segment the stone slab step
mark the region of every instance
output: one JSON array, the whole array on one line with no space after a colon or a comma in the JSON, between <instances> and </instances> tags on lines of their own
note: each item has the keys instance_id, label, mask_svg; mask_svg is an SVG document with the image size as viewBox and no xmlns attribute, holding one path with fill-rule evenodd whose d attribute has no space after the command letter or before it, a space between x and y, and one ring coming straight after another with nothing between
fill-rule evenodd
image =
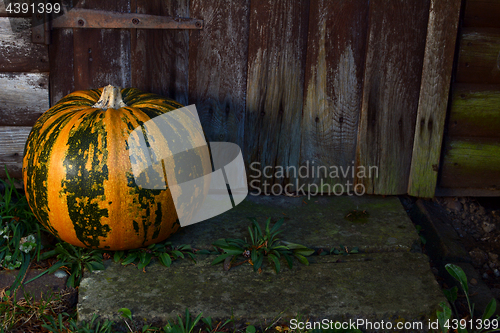
<instances>
[{"instance_id":1,"label":"stone slab step","mask_svg":"<svg viewBox=\"0 0 500 333\"><path fill-rule=\"evenodd\" d=\"M79 287L78 320L90 320L95 313L101 318L123 323L117 311L122 307L129 308L138 324L151 323L159 324L183 314L187 307L194 316L203 311L203 316L227 320L233 314L235 319L253 323L271 323L279 317L286 322L294 318L325 319L344 321L351 319L363 318L372 322L384 320L395 325L399 322L423 322L425 328L430 317L435 314L439 303L446 300L430 270L427 257L421 253L401 252L367 254L312 256L310 265L306 266L296 263L292 270L284 267L278 275L267 265L261 274L255 273L250 265L240 265L228 271L223 270L221 265L211 266L214 256L204 256L195 264L186 260L175 262L169 269L156 263L147 267L146 273L133 266L125 267L119 264L108 262L106 270L89 273Z\"/></svg>"},{"instance_id":2,"label":"stone slab step","mask_svg":"<svg viewBox=\"0 0 500 333\"><path fill-rule=\"evenodd\" d=\"M267 218L271 217L274 221L280 218L284 218L283 231L279 238L287 241L297 243L311 247L331 249L341 244L350 248L356 246L364 252L385 252L414 250L419 248L419 236L397 197L361 196L330 196L312 197L260 196L249 195L245 200L233 209L211 219L184 228L169 238L173 244L189 244L198 249L208 249L214 241L220 238L248 238L249 217L256 217L263 227ZM368 212L369 216L366 220L352 222L345 218L347 214L355 210Z\"/></svg>"},{"instance_id":3,"label":"stone slab step","mask_svg":"<svg viewBox=\"0 0 500 333\"><path fill-rule=\"evenodd\" d=\"M261 274L255 273L250 265L241 265L224 272L222 265L211 266L214 256L198 256L196 265L187 260L177 261L169 268L156 264L148 265L145 273L134 267L108 262L106 270L85 275L79 290L78 316L80 320L89 320L97 313L101 318L123 323L117 311L123 307L131 309L135 320L160 325L189 309L194 316L202 311L204 316L226 320L233 314L235 319L253 323L270 323L280 317L285 320L301 316L312 319L346 320L350 318L363 318L374 321L387 320L393 322L426 320L435 314L439 303L446 300L430 270L428 258L419 251L419 236L397 197L353 196L311 197L249 196L237 207L209 220L186 227L169 239L173 245L189 244L198 249L207 249L219 238L248 238L249 217L256 217L262 226L268 217L285 220L280 239L314 248L329 249L343 245L349 248L356 246L364 253L341 256L330 255L309 257L311 264L305 267L297 262L291 271L282 263L282 273L276 274L269 264ZM353 210L367 211L369 218L352 221L345 218Z\"/></svg>"}]
</instances>

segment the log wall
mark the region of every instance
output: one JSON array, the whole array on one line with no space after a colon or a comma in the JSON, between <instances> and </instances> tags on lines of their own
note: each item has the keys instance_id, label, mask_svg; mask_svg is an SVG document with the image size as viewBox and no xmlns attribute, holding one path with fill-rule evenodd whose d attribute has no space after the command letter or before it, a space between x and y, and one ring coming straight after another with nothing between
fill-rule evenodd
<instances>
[{"instance_id":1,"label":"log wall","mask_svg":"<svg viewBox=\"0 0 500 333\"><path fill-rule=\"evenodd\" d=\"M464 10L462 27L459 33L457 63L450 101L450 106L446 126L444 143L442 152L443 160L440 171L437 195L500 195L500 163L499 159L500 135L500 19L500 2L488 0L466 0Z\"/></svg>"},{"instance_id":2,"label":"log wall","mask_svg":"<svg viewBox=\"0 0 500 333\"><path fill-rule=\"evenodd\" d=\"M6 174L5 168L6 166L10 176L17 178L22 178L22 161L25 142L31 127L36 120L49 106L49 59L48 46L31 42L31 16L26 14L12 15L7 13L4 2L0 0L0 178L5 178Z\"/></svg>"}]
</instances>

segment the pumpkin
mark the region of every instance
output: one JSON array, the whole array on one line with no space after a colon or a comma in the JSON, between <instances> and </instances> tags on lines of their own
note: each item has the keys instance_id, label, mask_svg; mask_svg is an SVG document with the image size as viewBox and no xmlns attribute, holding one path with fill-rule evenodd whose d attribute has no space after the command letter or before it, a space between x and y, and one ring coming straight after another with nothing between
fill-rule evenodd
<instances>
[{"instance_id":1,"label":"pumpkin","mask_svg":"<svg viewBox=\"0 0 500 333\"><path fill-rule=\"evenodd\" d=\"M72 93L63 98L40 117L33 127L26 142L23 163L23 177L26 196L30 207L40 223L55 236L75 246L113 250L120 250L137 248L165 240L180 227L168 183L166 189L149 189L137 184L133 172L127 139L132 132L149 120L168 112L183 107L178 102L133 88L120 89L111 85L103 88ZM211 172L210 158L201 149L198 153L202 167L202 175ZM155 133L149 133L149 142L161 143L163 134L159 130ZM178 131L180 140L191 140L185 134L191 124L180 124L186 126ZM202 195L208 191L208 187L196 192Z\"/></svg>"}]
</instances>

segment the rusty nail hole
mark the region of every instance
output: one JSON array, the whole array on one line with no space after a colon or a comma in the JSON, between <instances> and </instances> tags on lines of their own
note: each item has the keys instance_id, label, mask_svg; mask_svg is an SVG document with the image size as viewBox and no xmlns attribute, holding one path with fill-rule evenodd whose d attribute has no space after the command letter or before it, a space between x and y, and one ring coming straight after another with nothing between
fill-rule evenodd
<instances>
[{"instance_id":1,"label":"rusty nail hole","mask_svg":"<svg viewBox=\"0 0 500 333\"><path fill-rule=\"evenodd\" d=\"M84 20L80 19L78 21L78 25L80 26L84 26L85 23Z\"/></svg>"},{"instance_id":2,"label":"rusty nail hole","mask_svg":"<svg viewBox=\"0 0 500 333\"><path fill-rule=\"evenodd\" d=\"M42 17L42 15L41 14L37 14L36 17L36 18L40 20Z\"/></svg>"},{"instance_id":3,"label":"rusty nail hole","mask_svg":"<svg viewBox=\"0 0 500 333\"><path fill-rule=\"evenodd\" d=\"M136 25L139 24L140 21L138 20L140 19L134 18L132 19L132 23Z\"/></svg>"},{"instance_id":4,"label":"rusty nail hole","mask_svg":"<svg viewBox=\"0 0 500 333\"><path fill-rule=\"evenodd\" d=\"M221 133L219 136L220 139L223 139L224 137L223 133L222 135Z\"/></svg>"},{"instance_id":5,"label":"rusty nail hole","mask_svg":"<svg viewBox=\"0 0 500 333\"><path fill-rule=\"evenodd\" d=\"M34 36L37 38L35 39L41 39L41 35L36 34L38 35Z\"/></svg>"},{"instance_id":6,"label":"rusty nail hole","mask_svg":"<svg viewBox=\"0 0 500 333\"><path fill-rule=\"evenodd\" d=\"M339 117L339 123L343 123L343 119L344 121L343 117Z\"/></svg>"},{"instance_id":7,"label":"rusty nail hole","mask_svg":"<svg viewBox=\"0 0 500 333\"><path fill-rule=\"evenodd\" d=\"M200 21L196 21L195 23L195 27L197 28L201 28L201 26L202 26Z\"/></svg>"}]
</instances>

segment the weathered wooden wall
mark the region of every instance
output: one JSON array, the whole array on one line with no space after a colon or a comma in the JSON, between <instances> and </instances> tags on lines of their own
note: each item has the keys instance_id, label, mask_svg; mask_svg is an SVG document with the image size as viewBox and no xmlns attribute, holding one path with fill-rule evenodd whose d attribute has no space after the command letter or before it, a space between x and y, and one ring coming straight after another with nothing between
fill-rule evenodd
<instances>
[{"instance_id":1,"label":"weathered wooden wall","mask_svg":"<svg viewBox=\"0 0 500 333\"><path fill-rule=\"evenodd\" d=\"M443 161L441 166L437 194L444 195L500 195L500 19L500 2L488 0L466 0L463 16L463 24L459 35L458 54L455 77L452 90L449 114L447 120L443 150Z\"/></svg>"},{"instance_id":2,"label":"weathered wooden wall","mask_svg":"<svg viewBox=\"0 0 500 333\"><path fill-rule=\"evenodd\" d=\"M29 15L8 16L3 0L0 4L0 179L6 176L5 169L6 165L10 175L17 178L21 178L21 173L24 145L31 127L36 120L49 106L49 61L48 46L31 43L31 19Z\"/></svg>"},{"instance_id":3,"label":"weathered wooden wall","mask_svg":"<svg viewBox=\"0 0 500 333\"><path fill-rule=\"evenodd\" d=\"M232 141L242 147L250 181L257 180L257 187L264 188L263 183L285 185L317 184L326 193L336 185L361 185L366 193L383 194L404 194L432 197L436 186L447 187L454 174L466 174L455 170L458 157L470 152L470 140L476 140L470 133L468 106L471 102L485 106L474 119L489 119L488 123L474 122L482 133L499 133L495 124L499 117L495 106L500 78L497 59L499 48L498 37L500 28L486 0L467 0L453 95L470 102L464 104L454 99L446 127L445 121L461 0L314 0L245 0L228 2L220 0L113 0L64 0L72 6L125 12L188 17L204 19L203 30L79 29L53 29L50 47L31 44L28 30L29 18L6 18L5 10L0 7L0 40L15 47L0 47L0 86L10 91L0 93L0 138L10 147L0 153L0 165L6 162L14 173L18 172L22 155L22 136L48 106L48 88L52 105L71 91L108 85L132 86L173 98L184 104L196 104L208 141ZM280 167L308 168L308 175L297 180L293 173L276 175ZM32 100L15 98L24 85L32 92ZM18 37L5 27L13 21L19 28ZM446 154L440 156L444 127L448 132L445 140ZM487 146L496 135L483 134L481 142ZM374 174L358 174L360 168L376 167ZM331 168L326 172L318 172L320 166ZM269 178L261 173L266 165ZM333 166L339 173L329 173Z\"/></svg>"}]
</instances>

